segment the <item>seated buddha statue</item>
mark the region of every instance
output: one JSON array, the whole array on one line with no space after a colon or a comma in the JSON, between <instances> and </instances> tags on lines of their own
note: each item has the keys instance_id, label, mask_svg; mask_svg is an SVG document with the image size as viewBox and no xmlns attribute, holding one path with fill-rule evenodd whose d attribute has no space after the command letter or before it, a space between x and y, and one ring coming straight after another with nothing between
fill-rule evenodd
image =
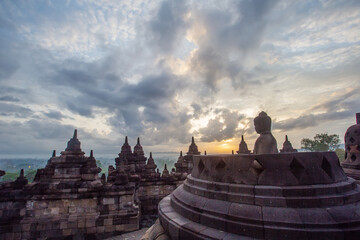
<instances>
[{"instance_id":1,"label":"seated buddha statue","mask_svg":"<svg viewBox=\"0 0 360 240\"><path fill-rule=\"evenodd\" d=\"M271 118L263 111L254 119L254 123L256 132L260 134L255 143L254 150L254 154L255 154L278 153L277 144L276 140L272 134L271 131Z\"/></svg>"}]
</instances>

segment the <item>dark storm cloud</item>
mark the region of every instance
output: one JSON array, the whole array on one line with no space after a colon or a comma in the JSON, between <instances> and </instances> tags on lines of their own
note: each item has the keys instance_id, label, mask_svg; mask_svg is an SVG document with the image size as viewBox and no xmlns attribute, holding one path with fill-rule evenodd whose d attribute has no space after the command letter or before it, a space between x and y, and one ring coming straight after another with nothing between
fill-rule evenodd
<instances>
[{"instance_id":1,"label":"dark storm cloud","mask_svg":"<svg viewBox=\"0 0 360 240\"><path fill-rule=\"evenodd\" d=\"M71 111L87 117L92 117L94 113L94 109L98 107L104 109L113 116L108 119L108 122L116 132L133 137L139 136L149 129L151 131L158 131L155 129L165 129L169 128L174 119L179 117L174 107L174 98L178 90L183 88L185 83L182 79L159 66L158 73L149 75L144 74L142 78L136 83L131 83L121 80L120 76L116 74L116 70L105 64L110 59L114 57L111 53L109 56L96 62L86 64L82 62L72 61L71 66L59 66L59 69L51 81L52 83L69 90L71 92L60 94L59 99L67 99L63 102L65 107ZM103 87L111 85L113 87ZM163 142L167 139L163 137ZM167 136L170 138L175 136Z\"/></svg>"},{"instance_id":2,"label":"dark storm cloud","mask_svg":"<svg viewBox=\"0 0 360 240\"><path fill-rule=\"evenodd\" d=\"M50 158L52 149L56 149L58 152L62 151L66 148L66 144L73 135L74 129L80 127L67 124L63 124L58 121L39 119L35 119L24 122L14 121L0 121L0 139L6 139L0 146L0 154L48 154ZM104 139L91 133L86 132L82 129L78 129L78 137L81 142L81 147L88 155L90 149L94 149L95 153L100 153L102 149L104 153L114 153L114 158L120 146L121 141L117 139ZM102 146L99 150L98 146Z\"/></svg>"},{"instance_id":3,"label":"dark storm cloud","mask_svg":"<svg viewBox=\"0 0 360 240\"><path fill-rule=\"evenodd\" d=\"M200 115L201 117L202 111L202 106L200 104L196 103L192 103L191 106L193 109L193 116L195 119L199 118Z\"/></svg>"},{"instance_id":4,"label":"dark storm cloud","mask_svg":"<svg viewBox=\"0 0 360 240\"><path fill-rule=\"evenodd\" d=\"M50 111L45 113L44 114L44 115L50 118L60 120L66 117L60 112L58 111Z\"/></svg>"},{"instance_id":5,"label":"dark storm cloud","mask_svg":"<svg viewBox=\"0 0 360 240\"><path fill-rule=\"evenodd\" d=\"M0 139L6 139L0 146L0 151L2 154L9 153L43 153L44 151L49 151L49 155L51 149L64 149L66 142L70 138L74 128L73 126L60 124L59 122L42 120L31 120L23 122L15 121L0 121Z\"/></svg>"},{"instance_id":6,"label":"dark storm cloud","mask_svg":"<svg viewBox=\"0 0 360 240\"><path fill-rule=\"evenodd\" d=\"M33 135L35 138L42 139L65 139L70 138L72 132L75 128L74 126L68 125L63 125L56 121L42 120L29 120L26 125L35 130Z\"/></svg>"},{"instance_id":7,"label":"dark storm cloud","mask_svg":"<svg viewBox=\"0 0 360 240\"><path fill-rule=\"evenodd\" d=\"M92 111L91 106L84 105L82 102L76 100L78 99L76 98L72 99L71 99L66 102L66 107L71 111L80 115L87 117L92 117Z\"/></svg>"},{"instance_id":8,"label":"dark storm cloud","mask_svg":"<svg viewBox=\"0 0 360 240\"><path fill-rule=\"evenodd\" d=\"M317 110L324 110L327 112L316 114L308 114L302 115L296 118L292 118L277 122L275 120L273 125L275 130L276 129L284 130L300 129L317 126L324 122L330 121L334 121L348 118L353 116L354 112L358 111L357 106L358 108L358 96L359 88L355 88L350 91L322 103L318 104L312 108L309 112L313 112Z\"/></svg>"},{"instance_id":9,"label":"dark storm cloud","mask_svg":"<svg viewBox=\"0 0 360 240\"><path fill-rule=\"evenodd\" d=\"M199 41L200 45L198 50L191 61L193 71L203 77L207 86L213 91L217 91L217 83L224 78L228 78L232 80L233 88L243 87L248 82L253 80L250 76L252 69L244 69L243 62L248 52L258 48L262 41L262 37L268 21L267 17L272 8L276 5L275 1L235 1L227 7L226 11L218 10L210 10L207 12L201 11L197 12L197 17L203 24L206 30L206 37L202 37Z\"/></svg>"},{"instance_id":10,"label":"dark storm cloud","mask_svg":"<svg viewBox=\"0 0 360 240\"><path fill-rule=\"evenodd\" d=\"M8 103L0 103L0 115L7 116L13 116L21 118L25 118L30 116L34 113L33 112L31 109L17 105Z\"/></svg>"},{"instance_id":11,"label":"dark storm cloud","mask_svg":"<svg viewBox=\"0 0 360 240\"><path fill-rule=\"evenodd\" d=\"M337 111L318 114L311 114L299 116L298 118L292 118L285 120L277 122L274 122L273 127L275 129L283 130L284 131L288 130L301 129L318 126L320 124L324 122L331 121L340 120L345 119L354 115L354 112L349 110L345 110L347 111Z\"/></svg>"},{"instance_id":12,"label":"dark storm cloud","mask_svg":"<svg viewBox=\"0 0 360 240\"><path fill-rule=\"evenodd\" d=\"M184 19L187 12L188 8L186 4L186 0L172 0L168 1L163 1L157 13L153 19L149 23L149 27L148 32L151 37L151 45L156 46L158 51L165 53L169 53L173 51L176 45L184 35L188 24Z\"/></svg>"},{"instance_id":13,"label":"dark storm cloud","mask_svg":"<svg viewBox=\"0 0 360 240\"><path fill-rule=\"evenodd\" d=\"M14 44L9 42L4 36L0 36L0 82L6 80L19 69L20 65L19 61L16 57L16 52Z\"/></svg>"},{"instance_id":14,"label":"dark storm cloud","mask_svg":"<svg viewBox=\"0 0 360 240\"><path fill-rule=\"evenodd\" d=\"M6 95L5 96L1 96L0 99L0 101L11 102L17 102L21 101L17 98L12 96Z\"/></svg>"},{"instance_id":15,"label":"dark storm cloud","mask_svg":"<svg viewBox=\"0 0 360 240\"><path fill-rule=\"evenodd\" d=\"M19 68L19 64L16 59L15 60L13 56L9 56L9 54L7 54L2 50L0 48L0 82L1 80L5 80L8 78Z\"/></svg>"},{"instance_id":16,"label":"dark storm cloud","mask_svg":"<svg viewBox=\"0 0 360 240\"><path fill-rule=\"evenodd\" d=\"M201 141L207 142L220 141L232 138L237 135L239 130L237 128L240 121L245 118L245 115L239 113L235 111L231 111L227 109L216 109L215 112L217 116L213 119L209 120L207 126L199 129L199 132L202 136Z\"/></svg>"},{"instance_id":17,"label":"dark storm cloud","mask_svg":"<svg viewBox=\"0 0 360 240\"><path fill-rule=\"evenodd\" d=\"M348 92L338 96L333 97L332 99L314 106L311 110L312 111L318 110L320 109L324 109L328 111L332 111L335 109L352 109L350 108L357 106L354 104L349 104L349 99L353 97L354 96L358 96L360 89L359 87L353 89Z\"/></svg>"},{"instance_id":18,"label":"dark storm cloud","mask_svg":"<svg viewBox=\"0 0 360 240\"><path fill-rule=\"evenodd\" d=\"M245 126L243 130L237 128L239 122L247 122L239 112L243 106L227 106L214 112L214 103L222 101L219 81L230 79L235 92L234 100L249 97L248 87L258 87L262 95L271 96L277 90L283 92L283 88L270 89L266 84L278 81L271 71L279 71L279 77L291 79L291 75L283 72L284 63L308 52L316 54L317 49L305 48L298 52L283 50L294 42L298 37L309 38L316 42L324 40L320 35L322 31L314 33L306 29L308 22L301 21L309 10L322 21L335 16L337 21L348 9L334 10L340 5L347 5L349 9L360 1L349 2L332 1L324 3L319 1L295 3L268 1L189 1L166 1L151 3L156 8L149 14L146 3L140 4L142 9L126 9L118 13L123 19L137 15L134 25L112 19L108 12L89 3L87 10L94 10L94 15L72 1L70 5L59 4L55 7L41 3L34 7L32 3L12 5L11 1L0 3L0 66L0 112L8 121L0 123L1 140L6 143L8 151L21 142L23 149L31 149L33 144L49 150L44 139L61 139L61 150L72 135L74 126L57 121L79 115L93 123L95 118L111 127L112 135L123 140L123 135L128 135L133 139L144 136L143 145L166 144L176 146L180 143L189 143L192 119L208 117L211 112L216 115L206 126L198 131L204 141L219 141L240 135L242 131L253 134L253 127ZM279 122L274 121L275 128L286 130L294 128L299 129L352 115L357 104L354 93L338 97L331 96L331 101L320 104L309 110L309 114ZM339 68L337 81L355 76L359 72L358 59L350 58L353 62L351 69L342 64ZM95 146L114 146L112 140L99 139L95 132L100 129L94 126L92 134L84 131L81 135ZM280 56L279 61L272 66L268 65L263 53ZM179 54L186 70L172 72ZM328 82L328 75L336 75L326 69L327 74L316 77L317 82ZM333 33L340 29L328 22L324 28ZM206 33L187 39L192 30ZM262 100L254 99L250 107L257 108ZM292 94L290 80L282 85ZM318 67L319 63L310 61L309 65ZM350 30L348 35L339 38L352 38ZM327 5L328 16L322 9ZM41 109L39 114L30 109ZM15 116L19 121L10 122ZM313 111L324 113L313 115ZM85 14L78 18L80 11ZM317 18L311 23L318 24ZM304 31L298 35L297 29ZM319 73L311 69L313 75ZM189 106L181 106L185 101ZM195 29L197 24L203 28ZM305 62L301 58L295 61ZM80 130L85 126L76 126ZM304 24L305 29L298 27ZM304 91L310 88L300 88ZM0 146L3 151L6 146ZM181 97L189 98L184 101ZM345 45L350 43L339 42Z\"/></svg>"}]
</instances>

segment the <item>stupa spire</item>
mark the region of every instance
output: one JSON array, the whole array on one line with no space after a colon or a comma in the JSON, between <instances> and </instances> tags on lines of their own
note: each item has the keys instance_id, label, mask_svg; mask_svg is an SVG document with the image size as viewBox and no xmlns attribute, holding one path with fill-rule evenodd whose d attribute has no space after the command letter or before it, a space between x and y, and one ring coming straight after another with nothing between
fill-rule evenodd
<instances>
[{"instance_id":1,"label":"stupa spire","mask_svg":"<svg viewBox=\"0 0 360 240\"><path fill-rule=\"evenodd\" d=\"M140 156L144 156L144 152L142 147L140 143L140 139L138 136L137 141L137 143L135 147L134 148L134 154Z\"/></svg>"},{"instance_id":2,"label":"stupa spire","mask_svg":"<svg viewBox=\"0 0 360 240\"><path fill-rule=\"evenodd\" d=\"M132 155L131 147L128 142L128 138L126 135L125 140L125 141L121 148L121 151L119 155Z\"/></svg>"},{"instance_id":3,"label":"stupa spire","mask_svg":"<svg viewBox=\"0 0 360 240\"><path fill-rule=\"evenodd\" d=\"M189 151L186 153L189 155L200 155L200 151L199 153L198 148L196 144L195 143L194 137L192 137L192 141L190 146L189 147Z\"/></svg>"},{"instance_id":4,"label":"stupa spire","mask_svg":"<svg viewBox=\"0 0 360 240\"><path fill-rule=\"evenodd\" d=\"M77 139L77 129L74 130L73 139Z\"/></svg>"},{"instance_id":5,"label":"stupa spire","mask_svg":"<svg viewBox=\"0 0 360 240\"><path fill-rule=\"evenodd\" d=\"M244 137L242 134L241 139L241 141L239 145L239 150L236 152L240 154L241 153L250 153L250 150L248 150L248 147L245 141L244 142Z\"/></svg>"},{"instance_id":6,"label":"stupa spire","mask_svg":"<svg viewBox=\"0 0 360 240\"><path fill-rule=\"evenodd\" d=\"M285 140L283 144L283 148L279 150L281 151L279 152L297 152L297 150L292 147L292 145L288 139L288 137L289 136L285 135Z\"/></svg>"},{"instance_id":7,"label":"stupa spire","mask_svg":"<svg viewBox=\"0 0 360 240\"><path fill-rule=\"evenodd\" d=\"M152 152L150 152L150 155L148 159L147 165L149 166L155 166L155 167L153 167L155 170L156 167L156 165L154 160L152 156Z\"/></svg>"},{"instance_id":8,"label":"stupa spire","mask_svg":"<svg viewBox=\"0 0 360 240\"><path fill-rule=\"evenodd\" d=\"M162 171L162 176L161 177L165 178L170 177L170 174L167 168L167 164L165 164L163 172Z\"/></svg>"},{"instance_id":9,"label":"stupa spire","mask_svg":"<svg viewBox=\"0 0 360 240\"><path fill-rule=\"evenodd\" d=\"M81 144L77 137L77 129L75 129L73 135L73 137L69 140L67 144L67 149L66 147L65 152L62 152L62 154L84 154L81 149Z\"/></svg>"}]
</instances>

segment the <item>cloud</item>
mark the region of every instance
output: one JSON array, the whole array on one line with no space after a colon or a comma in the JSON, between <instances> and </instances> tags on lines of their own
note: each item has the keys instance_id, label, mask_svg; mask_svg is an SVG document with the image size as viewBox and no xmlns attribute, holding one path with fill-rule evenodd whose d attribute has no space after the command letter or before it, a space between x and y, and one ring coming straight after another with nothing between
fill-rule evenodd
<instances>
[{"instance_id":1,"label":"cloud","mask_svg":"<svg viewBox=\"0 0 360 240\"><path fill-rule=\"evenodd\" d=\"M12 116L20 118L23 118L31 116L33 113L33 111L31 109L17 105L9 103L1 103L0 101L0 115L5 116Z\"/></svg>"},{"instance_id":2,"label":"cloud","mask_svg":"<svg viewBox=\"0 0 360 240\"><path fill-rule=\"evenodd\" d=\"M17 98L9 95L5 95L5 96L0 97L0 101L11 102L17 102L21 101Z\"/></svg>"},{"instance_id":3,"label":"cloud","mask_svg":"<svg viewBox=\"0 0 360 240\"><path fill-rule=\"evenodd\" d=\"M340 120L352 117L356 111L357 95L358 97L359 87L356 88L325 101L315 105L308 111L312 114L303 114L296 118L290 118L285 120L279 121L275 120L273 125L274 129L278 129L284 131L314 127L324 123L325 122ZM323 111L319 113L315 113L318 111Z\"/></svg>"},{"instance_id":4,"label":"cloud","mask_svg":"<svg viewBox=\"0 0 360 240\"><path fill-rule=\"evenodd\" d=\"M231 111L227 109L215 109L216 116L214 119L210 119L206 127L200 128L198 132L201 134L201 141L208 142L219 141L226 140L238 135L238 133L243 130L238 129L239 122L245 118L245 116L235 111Z\"/></svg>"},{"instance_id":5,"label":"cloud","mask_svg":"<svg viewBox=\"0 0 360 240\"><path fill-rule=\"evenodd\" d=\"M143 134L146 128L153 129L162 129L176 118L177 104L174 100L177 92L184 87L185 81L180 77L173 74L160 65L157 74L144 74L135 84L122 79L114 70L104 63L108 62L108 58L113 58L112 53L106 57L96 62L87 63L72 61L71 65L60 66L56 73L51 79L51 83L72 90L57 97L62 99L65 108L73 112L89 118L94 117L94 111L99 108L104 109L113 116L108 119L108 123L112 126L113 130L124 135L135 137Z\"/></svg>"},{"instance_id":6,"label":"cloud","mask_svg":"<svg viewBox=\"0 0 360 240\"><path fill-rule=\"evenodd\" d=\"M188 7L185 0L172 0L168 1L163 1L158 10L156 15L151 19L147 33L151 36L150 45L157 47L157 51L161 53L171 53L178 44L185 33L188 26L188 24L185 18L188 11Z\"/></svg>"},{"instance_id":7,"label":"cloud","mask_svg":"<svg viewBox=\"0 0 360 240\"><path fill-rule=\"evenodd\" d=\"M187 144L192 134L206 142L227 140L246 132L247 136L253 134L252 119L261 108L274 114L274 128L280 130L303 129L317 129L322 122L330 123L352 116L360 99L358 95L359 70L358 66L360 13L358 1L315 1L311 2L257 1L185 1L166 0L161 1L133 1L123 2L113 1L85 3L81 1L62 4L53 2L41 3L20 3L8 1L0 3L0 111L3 118L2 128L6 133L8 128L23 136L1 135L1 139L12 138L7 147L23 145L29 151L31 144L43 144L42 138L56 143L61 136L61 149L75 126L80 128L88 144L107 150L122 144L124 134L135 140L138 135L144 139L143 144L173 149L182 144ZM70 133L65 136L55 129ZM276 116L283 120L276 122Z\"/></svg>"},{"instance_id":8,"label":"cloud","mask_svg":"<svg viewBox=\"0 0 360 240\"><path fill-rule=\"evenodd\" d=\"M32 120L23 122L15 121L0 121L0 135L1 139L6 139L0 147L0 152L3 154L10 153L26 153L31 154L48 152L50 153L51 149L64 149L68 140L71 136L74 127L69 125L64 125L54 121L38 120Z\"/></svg>"},{"instance_id":9,"label":"cloud","mask_svg":"<svg viewBox=\"0 0 360 240\"><path fill-rule=\"evenodd\" d=\"M318 125L328 121L331 121L345 119L354 115L354 111L335 111L333 112L329 112L318 114L314 114L302 115L297 118L292 118L285 120L277 122L274 122L273 127L274 129L278 129L284 131L288 130L301 129L318 126Z\"/></svg>"},{"instance_id":10,"label":"cloud","mask_svg":"<svg viewBox=\"0 0 360 240\"><path fill-rule=\"evenodd\" d=\"M234 1L229 4L225 10L213 9L206 11L197 11L196 19L201 22L197 28L203 28L204 34L199 36L197 40L199 47L194 54L191 60L192 71L198 76L204 79L205 84L213 93L218 91L218 82L226 78L231 80L234 88L243 87L248 82L254 80L250 77L250 72L253 67L247 66L246 59L249 52L258 49L262 40L263 34L267 24L267 17L272 8L276 5L276 2L248 1ZM193 31L197 31L196 27Z\"/></svg>"},{"instance_id":11,"label":"cloud","mask_svg":"<svg viewBox=\"0 0 360 240\"><path fill-rule=\"evenodd\" d=\"M63 120L61 119L66 118L61 112L57 111L48 111L50 112L46 112L43 114L50 118L58 120Z\"/></svg>"}]
</instances>

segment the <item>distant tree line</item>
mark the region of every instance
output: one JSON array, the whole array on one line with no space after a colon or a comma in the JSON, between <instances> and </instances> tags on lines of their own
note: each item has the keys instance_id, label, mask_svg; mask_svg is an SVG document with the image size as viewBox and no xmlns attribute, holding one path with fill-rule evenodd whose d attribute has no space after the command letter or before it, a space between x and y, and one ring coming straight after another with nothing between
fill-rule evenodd
<instances>
[{"instance_id":1,"label":"distant tree line","mask_svg":"<svg viewBox=\"0 0 360 240\"><path fill-rule=\"evenodd\" d=\"M19 172L16 173L12 172L6 172L6 174L5 175L1 177L0 181L2 182L6 182L15 181L19 176ZM31 184L36 174L37 170L35 169L28 169L30 170L25 170L25 176Z\"/></svg>"},{"instance_id":2,"label":"distant tree line","mask_svg":"<svg viewBox=\"0 0 360 240\"><path fill-rule=\"evenodd\" d=\"M308 138L303 138L301 141L301 148L304 149L311 151L335 151L340 161L343 161L345 157L345 150L341 148L339 148L340 144L340 140L339 135L335 134L321 133L322 134L317 134L315 135L313 140Z\"/></svg>"}]
</instances>

